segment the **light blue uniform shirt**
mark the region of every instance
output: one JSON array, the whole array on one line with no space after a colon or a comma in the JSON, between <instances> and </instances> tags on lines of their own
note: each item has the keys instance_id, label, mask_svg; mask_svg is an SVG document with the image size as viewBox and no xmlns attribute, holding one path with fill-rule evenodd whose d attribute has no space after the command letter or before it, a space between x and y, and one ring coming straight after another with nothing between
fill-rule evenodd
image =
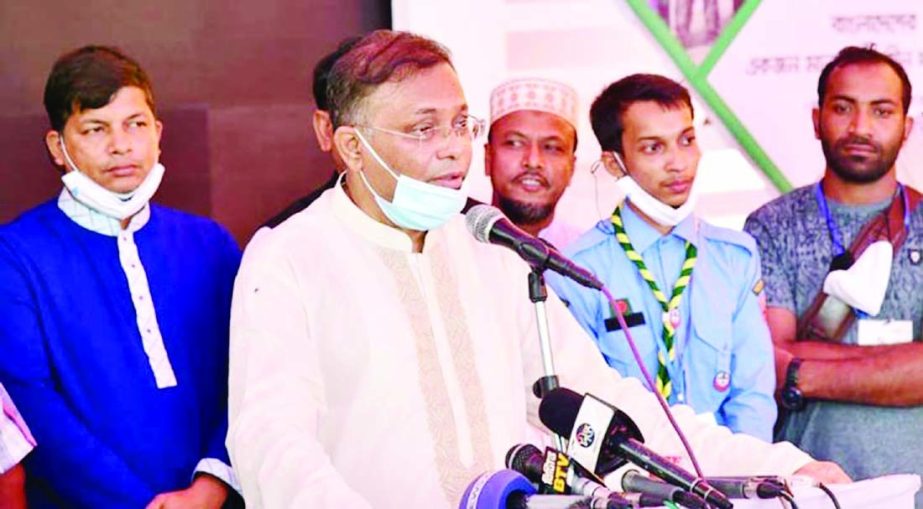
<instances>
[{"instance_id":1,"label":"light blue uniform shirt","mask_svg":"<svg viewBox=\"0 0 923 509\"><path fill-rule=\"evenodd\" d=\"M674 387L669 402L690 404L698 413L712 413L719 424L770 441L777 411L773 395L775 384L774 359L770 334L758 299L762 288L759 257L754 240L748 234L713 226L691 215L663 236L628 207L623 207L622 216L625 229L636 251L640 253L662 292L669 298L685 257L685 241L689 241L698 248L697 261L679 307L680 319L675 335L675 360L667 366ZM567 256L594 273L608 288L617 301L626 300L636 321L643 315L644 324L629 325L629 329L650 375L656 378L658 349L663 349L663 310L652 291L617 241L610 220L606 219L584 234L566 250ZM556 274L546 272L547 282L566 303L577 320L594 338L608 364L624 375L644 379L622 331L606 327L606 320L614 318L602 293L582 287Z\"/></svg>"}]
</instances>

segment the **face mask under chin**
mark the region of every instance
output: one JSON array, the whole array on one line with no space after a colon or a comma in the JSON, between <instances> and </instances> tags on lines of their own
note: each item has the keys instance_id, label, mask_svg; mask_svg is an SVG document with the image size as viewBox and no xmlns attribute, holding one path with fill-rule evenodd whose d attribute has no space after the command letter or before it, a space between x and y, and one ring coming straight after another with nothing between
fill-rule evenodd
<instances>
[{"instance_id":1,"label":"face mask under chin","mask_svg":"<svg viewBox=\"0 0 923 509\"><path fill-rule=\"evenodd\" d=\"M453 189L427 183L396 172L384 161L357 128L356 134L362 144L385 171L397 181L392 200L386 200L378 194L368 181L363 171L360 171L360 176L365 186L373 196L382 213L395 225L405 229L419 231L428 231L443 225L462 210L467 200L467 178L460 189Z\"/></svg>"},{"instance_id":2,"label":"face mask under chin","mask_svg":"<svg viewBox=\"0 0 923 509\"><path fill-rule=\"evenodd\" d=\"M677 225L694 212L698 199L697 186L694 180L688 197L682 205L675 207L669 205L661 201L642 188L629 173L619 154L612 152L612 156L622 172L623 176L616 181L616 185L631 203L651 219L660 225L672 227Z\"/></svg>"},{"instance_id":3,"label":"face mask under chin","mask_svg":"<svg viewBox=\"0 0 923 509\"><path fill-rule=\"evenodd\" d=\"M138 187L127 193L117 193L107 189L92 179L84 172L78 168L71 158L64 143L63 135L58 139L67 165L69 169L61 178L62 182L74 199L80 203L105 215L121 221L133 216L147 204L158 189L165 171L164 167L159 162L155 164Z\"/></svg>"}]
</instances>

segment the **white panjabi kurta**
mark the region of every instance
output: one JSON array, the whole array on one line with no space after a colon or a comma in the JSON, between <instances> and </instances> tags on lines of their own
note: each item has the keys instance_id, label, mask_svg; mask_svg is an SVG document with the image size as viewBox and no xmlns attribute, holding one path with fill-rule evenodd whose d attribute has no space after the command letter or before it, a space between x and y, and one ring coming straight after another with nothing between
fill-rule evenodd
<instances>
[{"instance_id":1,"label":"white panjabi kurta","mask_svg":"<svg viewBox=\"0 0 923 509\"><path fill-rule=\"evenodd\" d=\"M235 288L231 328L229 449L249 508L456 507L465 487L481 472L503 468L504 455L512 446L529 440L531 423L540 427L532 383L543 374L532 304L527 297L527 266L506 249L476 242L466 229L462 215L427 234L423 253L413 253L409 237L372 219L353 204L339 185L308 208L272 230L261 229L247 248ZM547 301L556 366L562 386L581 392L591 392L626 411L639 424L648 445L666 456L683 456L680 444L651 394L634 379L622 379L603 360L598 351L556 297ZM688 435L707 475L762 473L790 474L811 459L788 444L770 445L697 419L689 407L677 407L675 414Z\"/></svg>"}]
</instances>

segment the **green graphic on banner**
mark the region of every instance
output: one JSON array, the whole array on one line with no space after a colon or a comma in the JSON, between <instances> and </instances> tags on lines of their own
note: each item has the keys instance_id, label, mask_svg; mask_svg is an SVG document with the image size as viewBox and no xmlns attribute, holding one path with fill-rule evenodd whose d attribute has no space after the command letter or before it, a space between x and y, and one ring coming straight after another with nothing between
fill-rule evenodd
<instances>
[{"instance_id":1,"label":"green graphic on banner","mask_svg":"<svg viewBox=\"0 0 923 509\"><path fill-rule=\"evenodd\" d=\"M737 11L717 37L705 57L700 64L696 64L689 55L686 48L660 15L652 9L648 0L627 0L628 4L682 72L690 85L719 118L757 166L761 169L776 188L783 193L791 190L793 186L773 162L756 140L708 81L708 76L734 39L759 5L762 0L747 0L741 3ZM717 0L711 8L717 9Z\"/></svg>"}]
</instances>

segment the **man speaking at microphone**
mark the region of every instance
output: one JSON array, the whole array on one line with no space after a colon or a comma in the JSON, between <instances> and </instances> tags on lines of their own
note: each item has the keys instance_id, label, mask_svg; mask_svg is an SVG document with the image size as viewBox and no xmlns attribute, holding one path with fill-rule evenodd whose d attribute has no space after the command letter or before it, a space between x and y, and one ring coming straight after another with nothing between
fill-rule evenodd
<instances>
[{"instance_id":1,"label":"man speaking at microphone","mask_svg":"<svg viewBox=\"0 0 923 509\"><path fill-rule=\"evenodd\" d=\"M511 252L476 242L466 229L462 212L473 140L480 134L481 122L470 115L460 83L445 48L431 40L411 34L384 30L368 34L334 64L328 86L335 145L346 165L343 180L307 208L271 230L247 248L235 288L232 318L228 446L249 508L312 507L456 507L465 487L481 472L501 468L506 450L527 438L528 422L541 427L531 385L543 374L533 310L527 296L527 266ZM622 379L602 362L594 345L555 299L548 299L551 335L562 386L593 392L633 416L651 447L666 455L680 455L680 446L653 398L634 380ZM771 445L697 420L689 408L678 408L676 414L710 475L812 472L827 481L845 478L836 466L816 462L789 444Z\"/></svg>"}]
</instances>

